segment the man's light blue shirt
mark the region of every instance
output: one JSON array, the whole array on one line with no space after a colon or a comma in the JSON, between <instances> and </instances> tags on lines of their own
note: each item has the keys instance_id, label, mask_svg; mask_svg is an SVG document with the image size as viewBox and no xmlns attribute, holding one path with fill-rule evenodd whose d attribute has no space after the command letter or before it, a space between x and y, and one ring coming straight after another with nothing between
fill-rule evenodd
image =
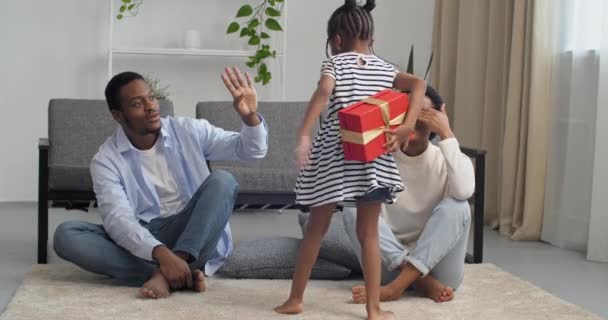
<instances>
[{"instance_id":1,"label":"man's light blue shirt","mask_svg":"<svg viewBox=\"0 0 608 320\"><path fill-rule=\"evenodd\" d=\"M138 151L130 142L122 128L118 127L114 134L105 141L91 161L91 172L94 190L105 230L116 243L136 256L152 262L152 249L161 244L139 221L149 222L160 216L159 198L154 187L143 174L141 160ZM162 143L167 164L177 183L181 197L189 201L195 192L210 174L206 160L249 160L263 158L267 151L267 127L264 121L253 128L243 124L240 133L227 131L212 125L207 121L190 118L180 118L169 117L161 119L161 129L157 143ZM204 272L208 275L213 275L223 264L233 249L230 226L228 223L217 245L215 255L206 263Z\"/></svg>"}]
</instances>

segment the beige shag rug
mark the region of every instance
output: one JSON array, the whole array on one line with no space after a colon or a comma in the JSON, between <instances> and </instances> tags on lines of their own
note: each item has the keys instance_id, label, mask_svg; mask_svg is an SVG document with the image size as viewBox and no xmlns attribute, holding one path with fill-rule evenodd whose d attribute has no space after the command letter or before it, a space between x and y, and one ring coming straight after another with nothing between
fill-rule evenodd
<instances>
[{"instance_id":1,"label":"beige shag rug","mask_svg":"<svg viewBox=\"0 0 608 320\"><path fill-rule=\"evenodd\" d=\"M138 299L135 288L119 287L103 277L84 272L71 267L52 265L37 265L27 275L0 320L42 319L47 320L69 320L143 319L148 320L165 319L211 319L215 320L232 319L364 319L365 311L364 306L350 303L350 289L358 281L311 281L306 293L305 313L297 316L284 316L273 313L272 308L286 298L291 283L286 280L244 280L213 278L208 280L208 292L201 294L183 292L174 294L170 298L157 301ZM597 319L600 318L576 306L559 299L544 291L490 264L466 265L465 281L454 301L442 304L435 303L428 299L409 295L396 302L384 303L383 307L396 313L397 319Z\"/></svg>"}]
</instances>

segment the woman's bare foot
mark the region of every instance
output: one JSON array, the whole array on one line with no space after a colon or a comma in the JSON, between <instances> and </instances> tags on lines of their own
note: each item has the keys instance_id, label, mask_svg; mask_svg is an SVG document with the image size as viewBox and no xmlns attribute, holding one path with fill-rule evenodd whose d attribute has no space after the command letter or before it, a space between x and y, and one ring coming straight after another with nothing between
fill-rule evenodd
<instances>
[{"instance_id":1,"label":"woman's bare foot","mask_svg":"<svg viewBox=\"0 0 608 320\"><path fill-rule=\"evenodd\" d=\"M171 292L169 283L167 281L164 277L160 270L156 270L149 280L145 282L140 291L140 296L144 298L157 299L165 298L169 296Z\"/></svg>"},{"instance_id":2,"label":"woman's bare foot","mask_svg":"<svg viewBox=\"0 0 608 320\"><path fill-rule=\"evenodd\" d=\"M421 290L424 295L429 298L438 303L450 301L454 299L454 292L452 288L445 286L440 282L431 276L426 277L418 280L416 283L417 288Z\"/></svg>"},{"instance_id":3,"label":"woman's bare foot","mask_svg":"<svg viewBox=\"0 0 608 320\"><path fill-rule=\"evenodd\" d=\"M380 288L380 301L384 302L389 301L395 301L401 298L403 291L396 290L391 287L387 285ZM366 303L367 299L366 294L366 290L365 286L357 286L352 288L352 298L355 303L362 304Z\"/></svg>"},{"instance_id":4,"label":"woman's bare foot","mask_svg":"<svg viewBox=\"0 0 608 320\"><path fill-rule=\"evenodd\" d=\"M299 314L303 312L303 307L302 302L294 301L288 299L285 303L275 308L274 311L281 314Z\"/></svg>"},{"instance_id":5,"label":"woman's bare foot","mask_svg":"<svg viewBox=\"0 0 608 320\"><path fill-rule=\"evenodd\" d=\"M206 290L205 280L205 276L203 272L200 270L193 270L192 272L193 286L194 291L198 292L202 292Z\"/></svg>"}]
</instances>

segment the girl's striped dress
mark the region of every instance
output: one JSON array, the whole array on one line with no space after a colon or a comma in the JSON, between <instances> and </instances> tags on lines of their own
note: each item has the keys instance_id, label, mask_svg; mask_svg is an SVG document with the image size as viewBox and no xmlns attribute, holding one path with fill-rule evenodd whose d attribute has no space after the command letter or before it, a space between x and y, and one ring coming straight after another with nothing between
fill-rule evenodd
<instances>
[{"instance_id":1,"label":"girl's striped dress","mask_svg":"<svg viewBox=\"0 0 608 320\"><path fill-rule=\"evenodd\" d=\"M393 81L397 71L392 65L374 55L368 55L351 52L347 52L334 56L323 62L321 73L330 76L335 79L335 88L330 98L326 117L322 121L321 127L314 140L309 164L301 171L297 180L295 189L296 195L296 203L303 206L313 207L335 202L352 201L377 188L389 188L391 197L385 203L393 203L396 197L396 193L402 191L404 187L394 159L392 155L383 155L371 162L345 161L344 156L338 118L338 111L345 107L379 92L393 87Z\"/></svg>"}]
</instances>

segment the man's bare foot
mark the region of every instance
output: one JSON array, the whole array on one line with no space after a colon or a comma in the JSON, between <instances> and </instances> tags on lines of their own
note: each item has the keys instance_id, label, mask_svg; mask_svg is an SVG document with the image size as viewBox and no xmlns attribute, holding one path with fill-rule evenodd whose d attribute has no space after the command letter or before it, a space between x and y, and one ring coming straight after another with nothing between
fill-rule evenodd
<instances>
[{"instance_id":1,"label":"man's bare foot","mask_svg":"<svg viewBox=\"0 0 608 320\"><path fill-rule=\"evenodd\" d=\"M288 299L285 303L275 308L274 311L281 314L299 314L303 312L303 307L302 302L293 301Z\"/></svg>"},{"instance_id":2,"label":"man's bare foot","mask_svg":"<svg viewBox=\"0 0 608 320\"><path fill-rule=\"evenodd\" d=\"M379 312L375 313L369 313L368 311L368 320L393 320L395 317L394 313L390 311L384 311L380 310Z\"/></svg>"},{"instance_id":3,"label":"man's bare foot","mask_svg":"<svg viewBox=\"0 0 608 320\"><path fill-rule=\"evenodd\" d=\"M169 296L171 292L169 283L167 281L164 277L160 270L156 270L149 280L145 282L140 291L140 296L144 298L157 299L165 298Z\"/></svg>"},{"instance_id":4,"label":"man's bare foot","mask_svg":"<svg viewBox=\"0 0 608 320\"><path fill-rule=\"evenodd\" d=\"M403 291L396 290L389 286L382 286L380 289L380 301L384 302L389 301L395 301L399 299L403 295ZM366 294L366 290L365 286L357 286L352 288L352 298L355 303L362 304L366 303L367 299Z\"/></svg>"},{"instance_id":5,"label":"man's bare foot","mask_svg":"<svg viewBox=\"0 0 608 320\"><path fill-rule=\"evenodd\" d=\"M202 292L206 290L205 280L205 276L203 272L200 270L193 270L192 273L193 287L194 291L198 292Z\"/></svg>"},{"instance_id":6,"label":"man's bare foot","mask_svg":"<svg viewBox=\"0 0 608 320\"><path fill-rule=\"evenodd\" d=\"M426 277L418 280L416 283L417 288L421 290L424 295L429 298L438 303L450 301L454 299L454 292L452 288L445 286L440 282L431 276Z\"/></svg>"}]
</instances>

